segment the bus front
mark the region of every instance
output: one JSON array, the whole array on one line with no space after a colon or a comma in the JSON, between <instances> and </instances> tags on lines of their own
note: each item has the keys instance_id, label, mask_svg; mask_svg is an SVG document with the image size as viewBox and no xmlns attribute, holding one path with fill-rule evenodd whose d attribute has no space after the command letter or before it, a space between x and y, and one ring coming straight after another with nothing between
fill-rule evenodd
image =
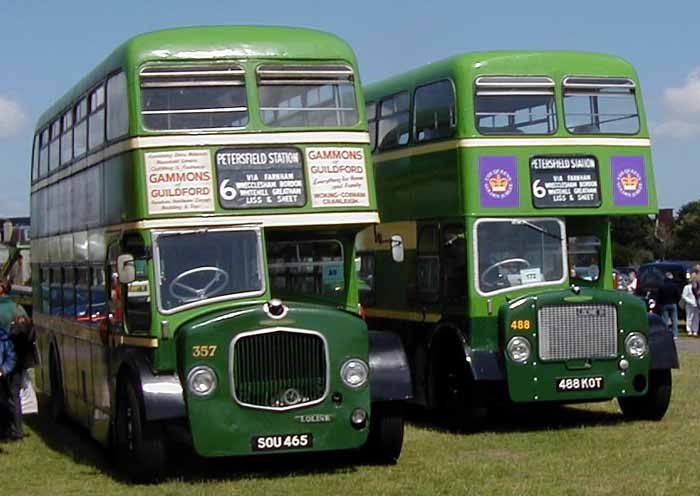
<instances>
[{"instance_id":1,"label":"bus front","mask_svg":"<svg viewBox=\"0 0 700 496\"><path fill-rule=\"evenodd\" d=\"M401 399L401 391L369 381L373 355L400 351L390 343L371 350L367 327L358 314L353 241L358 230L378 222L371 157L354 56L348 46L333 36L307 30L252 28L227 31L256 42L226 51L232 59L221 59L220 52L195 46L227 32L213 30L181 51L147 50L129 75L133 114L138 115L140 149L133 153L138 220L120 226L109 251L112 281L110 333L124 345L116 361L116 399L115 430L118 450L128 470L139 474L159 460L152 448L162 454L166 429L181 427L202 457L351 449L371 445L377 458L392 463L400 454L404 422L395 401ZM142 406L149 429L136 432L144 438L132 443L134 424L129 412ZM154 348L134 361L133 339L148 338ZM151 371L134 381L143 367L131 363L142 363ZM390 372L393 365L384 363L380 374Z\"/></svg>"},{"instance_id":2,"label":"bus front","mask_svg":"<svg viewBox=\"0 0 700 496\"><path fill-rule=\"evenodd\" d=\"M674 341L659 318L649 317L644 302L633 295L613 291L610 215L654 215L657 211L649 139L636 73L627 63L616 58L589 54L545 53L519 57L496 57L468 81L473 97L473 116L465 125L472 129L461 150L463 184L470 185L465 195L469 297L468 302L472 349L483 351L471 365L489 380L502 379L507 385L507 396L513 402L573 402L618 399L624 415L634 418L660 419L665 414L671 395L671 368L678 367Z\"/></svg>"}]
</instances>

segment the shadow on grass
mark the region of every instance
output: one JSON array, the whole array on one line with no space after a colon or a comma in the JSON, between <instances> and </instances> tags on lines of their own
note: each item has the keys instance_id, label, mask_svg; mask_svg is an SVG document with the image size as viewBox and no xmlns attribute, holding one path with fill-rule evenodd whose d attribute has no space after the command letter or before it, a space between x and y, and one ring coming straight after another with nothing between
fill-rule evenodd
<instances>
[{"instance_id":1,"label":"shadow on grass","mask_svg":"<svg viewBox=\"0 0 700 496\"><path fill-rule=\"evenodd\" d=\"M490 409L486 419L472 429L465 427L460 428L450 425L440 418L439 414L416 408L409 408L407 416L409 422L419 428L434 429L455 433L463 433L494 432L499 433L532 432L551 430L577 429L583 427L603 426L614 425L626 421L621 413L614 413L606 411L579 408L575 405L542 404L538 405L514 405L496 406Z\"/></svg>"},{"instance_id":2,"label":"shadow on grass","mask_svg":"<svg viewBox=\"0 0 700 496\"><path fill-rule=\"evenodd\" d=\"M196 455L193 450L185 446L177 445L168 450L169 455L168 466L164 475L157 482L165 482L175 480L186 482L223 481L234 481L238 479L266 479L321 474L345 473L355 471L358 465L365 464L356 451L321 453L287 454L280 455L219 458L203 458ZM56 422L46 413L24 417L25 423L35 435L40 437L48 448L63 455L71 457L76 464L93 468L118 482L136 485L117 469L108 450L90 437L88 431L75 423L68 421Z\"/></svg>"}]
</instances>

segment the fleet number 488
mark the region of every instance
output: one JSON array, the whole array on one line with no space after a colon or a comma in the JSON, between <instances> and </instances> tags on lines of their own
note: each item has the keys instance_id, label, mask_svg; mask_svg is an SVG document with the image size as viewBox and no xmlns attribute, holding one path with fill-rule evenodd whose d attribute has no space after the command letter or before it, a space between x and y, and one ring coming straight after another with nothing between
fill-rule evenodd
<instances>
[{"instance_id":1,"label":"fleet number 488","mask_svg":"<svg viewBox=\"0 0 700 496\"><path fill-rule=\"evenodd\" d=\"M513 320L510 325L511 330L530 330L531 328L531 321L522 319L516 319L518 320Z\"/></svg>"}]
</instances>

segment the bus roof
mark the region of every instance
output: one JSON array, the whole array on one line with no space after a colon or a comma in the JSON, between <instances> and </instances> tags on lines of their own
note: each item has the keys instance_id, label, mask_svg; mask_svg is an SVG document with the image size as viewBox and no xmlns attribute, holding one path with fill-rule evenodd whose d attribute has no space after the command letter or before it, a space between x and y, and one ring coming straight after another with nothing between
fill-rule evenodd
<instances>
[{"instance_id":1,"label":"bus roof","mask_svg":"<svg viewBox=\"0 0 700 496\"><path fill-rule=\"evenodd\" d=\"M490 51L462 53L412 69L407 72L364 86L366 100L371 101L407 88L449 77L457 83L472 82L476 77L484 75L547 75L558 81L568 75L584 75L629 77L638 83L638 76L632 65L622 57L590 52L542 50L526 51Z\"/></svg>"},{"instance_id":2,"label":"bus roof","mask_svg":"<svg viewBox=\"0 0 700 496\"><path fill-rule=\"evenodd\" d=\"M108 75L122 68L137 67L146 61L165 60L198 61L216 59L255 59L322 60L343 60L357 67L353 49L342 39L332 34L312 29L277 26L200 26L165 29L138 35L131 38L118 47L94 69L42 114L37 123L37 129L42 127L72 105L83 95Z\"/></svg>"}]
</instances>

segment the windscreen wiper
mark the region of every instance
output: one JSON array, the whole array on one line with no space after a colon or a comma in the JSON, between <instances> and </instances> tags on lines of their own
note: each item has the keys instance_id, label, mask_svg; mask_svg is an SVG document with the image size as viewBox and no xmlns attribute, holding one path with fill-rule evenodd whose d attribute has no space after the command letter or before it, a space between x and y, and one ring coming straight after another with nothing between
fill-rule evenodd
<instances>
[{"instance_id":1,"label":"windscreen wiper","mask_svg":"<svg viewBox=\"0 0 700 496\"><path fill-rule=\"evenodd\" d=\"M561 241L564 239L562 237L556 234L552 233L548 231L542 227L532 223L524 219L513 219L511 222L512 225L520 225L525 226L543 234L558 240Z\"/></svg>"}]
</instances>

